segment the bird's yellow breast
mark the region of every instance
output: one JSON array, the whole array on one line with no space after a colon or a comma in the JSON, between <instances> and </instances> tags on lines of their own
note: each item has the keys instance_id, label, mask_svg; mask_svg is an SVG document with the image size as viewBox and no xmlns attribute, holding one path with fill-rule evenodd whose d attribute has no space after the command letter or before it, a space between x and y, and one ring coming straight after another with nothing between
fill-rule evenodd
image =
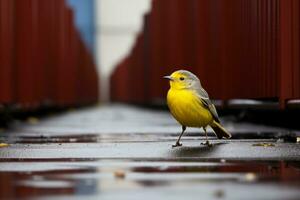
<instances>
[{"instance_id":1,"label":"bird's yellow breast","mask_svg":"<svg viewBox=\"0 0 300 200\"><path fill-rule=\"evenodd\" d=\"M167 99L167 103L170 110L175 119L182 125L189 127L205 127L213 121L213 118L209 110L205 107L201 101L198 96L195 95L194 91L190 90L183 89L181 90L173 89L171 88L168 92Z\"/></svg>"}]
</instances>

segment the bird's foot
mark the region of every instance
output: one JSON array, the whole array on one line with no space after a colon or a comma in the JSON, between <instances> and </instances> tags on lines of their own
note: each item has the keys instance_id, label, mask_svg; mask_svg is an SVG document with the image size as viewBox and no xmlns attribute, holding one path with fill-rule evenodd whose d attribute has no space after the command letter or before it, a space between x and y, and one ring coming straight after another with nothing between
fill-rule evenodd
<instances>
[{"instance_id":1,"label":"bird's foot","mask_svg":"<svg viewBox=\"0 0 300 200\"><path fill-rule=\"evenodd\" d=\"M175 147L182 146L182 143L178 142L177 141L175 145L172 145L173 149Z\"/></svg>"},{"instance_id":2,"label":"bird's foot","mask_svg":"<svg viewBox=\"0 0 300 200\"><path fill-rule=\"evenodd\" d=\"M207 145L205 146L211 147L214 145L207 140L207 141L200 144L205 145Z\"/></svg>"}]
</instances>

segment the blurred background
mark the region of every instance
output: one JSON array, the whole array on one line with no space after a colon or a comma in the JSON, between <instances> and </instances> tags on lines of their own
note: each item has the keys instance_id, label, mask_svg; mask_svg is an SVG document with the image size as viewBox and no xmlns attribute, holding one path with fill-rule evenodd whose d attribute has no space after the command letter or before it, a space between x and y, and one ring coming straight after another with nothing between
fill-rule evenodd
<instances>
[{"instance_id":1,"label":"blurred background","mask_svg":"<svg viewBox=\"0 0 300 200\"><path fill-rule=\"evenodd\" d=\"M298 107L300 94L299 43L299 4L297 0L230 1L214 0L209 1L205 0L132 0L128 1L112 0L56 0L50 1L28 0L0 0L0 102L2 110L33 110L48 107L67 107L87 105L99 102L121 102L139 105L164 105L168 84L161 77L179 69L187 69L199 76L204 87L220 108L233 108L241 106L282 110Z\"/></svg>"}]
</instances>

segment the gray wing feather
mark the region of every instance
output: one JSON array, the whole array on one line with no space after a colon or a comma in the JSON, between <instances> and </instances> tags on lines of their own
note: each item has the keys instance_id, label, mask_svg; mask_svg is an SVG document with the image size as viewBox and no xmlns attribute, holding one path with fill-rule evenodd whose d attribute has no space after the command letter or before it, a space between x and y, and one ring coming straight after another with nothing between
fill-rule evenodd
<instances>
[{"instance_id":1,"label":"gray wing feather","mask_svg":"<svg viewBox=\"0 0 300 200\"><path fill-rule=\"evenodd\" d=\"M196 90L197 94L199 97L204 106L208 108L208 109L212 115L215 121L219 122L220 123L219 117L218 115L215 107L209 98L208 94L207 93L203 88L200 88Z\"/></svg>"},{"instance_id":2,"label":"gray wing feather","mask_svg":"<svg viewBox=\"0 0 300 200\"><path fill-rule=\"evenodd\" d=\"M208 99L209 101L209 96L207 92L201 87L200 88L196 90L197 94L202 98L200 99Z\"/></svg>"}]
</instances>

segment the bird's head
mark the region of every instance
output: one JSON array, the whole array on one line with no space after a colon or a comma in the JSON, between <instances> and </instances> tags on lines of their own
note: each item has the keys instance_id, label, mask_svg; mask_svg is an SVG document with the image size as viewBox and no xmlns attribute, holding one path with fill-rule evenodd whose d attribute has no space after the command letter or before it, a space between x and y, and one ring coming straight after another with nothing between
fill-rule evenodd
<instances>
[{"instance_id":1,"label":"bird's head","mask_svg":"<svg viewBox=\"0 0 300 200\"><path fill-rule=\"evenodd\" d=\"M179 70L174 72L169 76L164 76L164 78L169 80L170 82L170 87L173 89L196 89L200 87L201 87L200 81L197 76L190 72L186 70Z\"/></svg>"}]
</instances>

